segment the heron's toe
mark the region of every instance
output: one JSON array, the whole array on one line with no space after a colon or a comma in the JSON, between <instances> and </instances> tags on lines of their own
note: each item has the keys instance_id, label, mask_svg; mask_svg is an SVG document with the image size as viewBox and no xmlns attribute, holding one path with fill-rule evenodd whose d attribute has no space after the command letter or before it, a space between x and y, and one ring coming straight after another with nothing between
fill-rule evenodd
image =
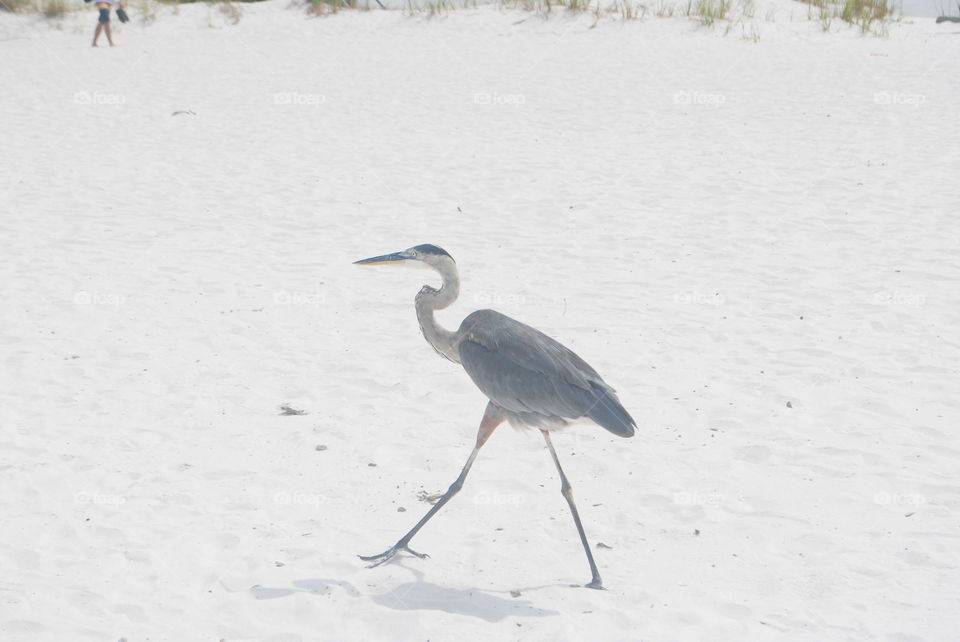
<instances>
[{"instance_id":1,"label":"heron's toe","mask_svg":"<svg viewBox=\"0 0 960 642\"><path fill-rule=\"evenodd\" d=\"M405 546L403 549L412 555L420 559L424 559L429 558L429 555L424 553L420 553L409 548Z\"/></svg>"},{"instance_id":2,"label":"heron's toe","mask_svg":"<svg viewBox=\"0 0 960 642\"><path fill-rule=\"evenodd\" d=\"M394 547L378 555L367 556L357 555L362 561L373 562L366 567L373 568L381 565L389 561L396 556L399 551L405 551L420 559L427 559L429 555L415 551L404 545L395 545Z\"/></svg>"},{"instance_id":3,"label":"heron's toe","mask_svg":"<svg viewBox=\"0 0 960 642\"><path fill-rule=\"evenodd\" d=\"M357 555L362 561L373 562L366 567L369 568L373 568L382 564L390 560L396 553L396 549L391 549L380 554L369 556Z\"/></svg>"}]
</instances>

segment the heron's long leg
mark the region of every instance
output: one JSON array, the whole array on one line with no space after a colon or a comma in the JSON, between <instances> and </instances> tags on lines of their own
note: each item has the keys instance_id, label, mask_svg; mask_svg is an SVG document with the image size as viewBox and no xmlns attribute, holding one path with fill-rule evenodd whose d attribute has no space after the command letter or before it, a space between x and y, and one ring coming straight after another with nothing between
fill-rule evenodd
<instances>
[{"instance_id":1,"label":"heron's long leg","mask_svg":"<svg viewBox=\"0 0 960 642\"><path fill-rule=\"evenodd\" d=\"M459 492L470 469L480 449L498 425L503 422L505 418L499 409L490 402L487 407L479 428L476 444L470 455L459 476L439 500L414 527L399 540L396 544L386 551L380 554L369 556L359 556L361 560L373 562L368 566L372 568L378 566L392 559L399 551L404 550L418 557L423 558L428 556L411 550L408 546L409 542L426 523L455 495Z\"/></svg>"},{"instance_id":2,"label":"heron's long leg","mask_svg":"<svg viewBox=\"0 0 960 642\"><path fill-rule=\"evenodd\" d=\"M572 487L563 471L548 432L544 430L541 430L559 474L561 481L561 491L567 502L571 511L583 546L589 563L592 575L592 581L585 587L597 589L603 589L601 578L596 565L590 548L573 498Z\"/></svg>"}]
</instances>

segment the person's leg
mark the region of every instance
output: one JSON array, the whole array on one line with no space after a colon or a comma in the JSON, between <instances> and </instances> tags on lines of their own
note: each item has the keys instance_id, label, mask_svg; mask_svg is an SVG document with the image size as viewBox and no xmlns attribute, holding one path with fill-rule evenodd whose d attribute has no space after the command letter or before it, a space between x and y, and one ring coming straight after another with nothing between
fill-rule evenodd
<instances>
[{"instance_id":1,"label":"person's leg","mask_svg":"<svg viewBox=\"0 0 960 642\"><path fill-rule=\"evenodd\" d=\"M93 47L97 47L97 42L103 27L103 23L98 22L96 27L92 45Z\"/></svg>"},{"instance_id":2,"label":"person's leg","mask_svg":"<svg viewBox=\"0 0 960 642\"><path fill-rule=\"evenodd\" d=\"M112 39L111 29L111 25L109 21L104 25L107 38L110 46L114 46Z\"/></svg>"}]
</instances>

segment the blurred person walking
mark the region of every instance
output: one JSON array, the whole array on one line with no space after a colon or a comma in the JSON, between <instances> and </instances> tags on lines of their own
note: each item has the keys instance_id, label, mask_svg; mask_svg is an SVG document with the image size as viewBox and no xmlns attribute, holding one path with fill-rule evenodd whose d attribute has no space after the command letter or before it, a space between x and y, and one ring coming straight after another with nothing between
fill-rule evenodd
<instances>
[{"instance_id":1,"label":"blurred person walking","mask_svg":"<svg viewBox=\"0 0 960 642\"><path fill-rule=\"evenodd\" d=\"M109 45L114 46L111 29L110 20L110 11L113 5L113 0L97 0L95 5L99 12L97 25L95 31L92 46L97 47L97 43L100 36L101 32L105 32ZM117 0L117 15L121 22L127 22L127 17L122 5L122 0Z\"/></svg>"}]
</instances>

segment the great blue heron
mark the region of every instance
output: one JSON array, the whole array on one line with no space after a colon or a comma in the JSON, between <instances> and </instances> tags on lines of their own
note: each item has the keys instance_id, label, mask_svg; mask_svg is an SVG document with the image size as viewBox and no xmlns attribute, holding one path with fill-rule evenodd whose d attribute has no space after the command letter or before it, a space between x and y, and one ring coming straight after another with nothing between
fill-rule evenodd
<instances>
[{"instance_id":1,"label":"great blue heron","mask_svg":"<svg viewBox=\"0 0 960 642\"><path fill-rule=\"evenodd\" d=\"M615 392L589 364L563 345L537 330L493 310L479 310L467 315L456 332L450 332L439 325L434 317L434 310L447 308L457 299L460 285L456 263L446 251L434 245L424 244L399 252L356 261L360 265L393 264L416 260L438 271L443 279L439 290L425 284L416 296L415 307L421 329L426 339L438 354L455 363L459 363L489 400L479 427L476 443L459 476L422 519L391 548L381 554L359 557L374 567L389 561L401 550L420 558L428 557L409 548L410 539L460 490L479 451L497 426L505 420L515 427L533 427L541 431L561 479L561 491L568 504L593 575L588 588L603 589L602 582L573 499L571 486L559 462L549 433L579 419L590 419L618 436L631 437L637 425L621 404Z\"/></svg>"}]
</instances>

